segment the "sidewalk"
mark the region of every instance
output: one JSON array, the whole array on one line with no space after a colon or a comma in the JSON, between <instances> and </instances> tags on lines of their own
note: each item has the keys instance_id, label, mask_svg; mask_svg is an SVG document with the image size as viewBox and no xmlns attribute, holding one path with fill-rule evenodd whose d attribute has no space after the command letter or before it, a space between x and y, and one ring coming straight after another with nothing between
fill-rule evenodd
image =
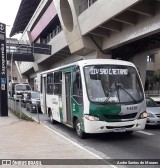
<instances>
[{"instance_id":1,"label":"sidewalk","mask_svg":"<svg viewBox=\"0 0 160 168\"><path fill-rule=\"evenodd\" d=\"M0 159L97 159L96 156L95 156L84 150L80 148L79 148L70 142L64 139L50 130L46 128L42 125L35 122L26 121L18 119L18 118L11 113L9 111L9 117L0 117ZM80 167L91 168L95 167L95 168L99 167L99 168L103 167L108 168L112 166L107 165L102 166L92 165L87 165L89 166L83 165L78 166L76 165L58 165L46 166L42 165L44 166L28 166L31 167L66 167ZM23 167L21 166L12 166L15 167ZM1 166L0 167L5 167L3 166L5 165ZM7 167L11 167L9 166L4 166Z\"/></svg>"}]
</instances>

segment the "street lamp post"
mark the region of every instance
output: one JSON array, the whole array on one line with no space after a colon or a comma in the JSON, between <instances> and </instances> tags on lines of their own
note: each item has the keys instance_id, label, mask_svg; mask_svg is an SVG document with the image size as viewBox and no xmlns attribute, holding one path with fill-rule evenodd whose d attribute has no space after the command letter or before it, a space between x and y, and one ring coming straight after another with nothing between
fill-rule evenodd
<instances>
[{"instance_id":1,"label":"street lamp post","mask_svg":"<svg viewBox=\"0 0 160 168\"><path fill-rule=\"evenodd\" d=\"M13 53L12 51L11 58L11 81L10 85L11 85L10 87L11 91L11 98L13 93L12 92L12 85L13 72Z\"/></svg>"}]
</instances>

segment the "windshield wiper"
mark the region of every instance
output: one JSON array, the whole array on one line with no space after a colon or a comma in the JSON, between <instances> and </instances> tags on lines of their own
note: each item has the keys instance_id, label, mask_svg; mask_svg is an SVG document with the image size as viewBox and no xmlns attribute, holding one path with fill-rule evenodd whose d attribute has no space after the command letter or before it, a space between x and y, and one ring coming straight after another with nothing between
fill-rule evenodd
<instances>
[{"instance_id":1,"label":"windshield wiper","mask_svg":"<svg viewBox=\"0 0 160 168\"><path fill-rule=\"evenodd\" d=\"M126 94L130 96L130 98L135 102L133 103L137 103L137 102L131 94L120 84L117 85L119 89L121 89L126 93L128 93Z\"/></svg>"},{"instance_id":2,"label":"windshield wiper","mask_svg":"<svg viewBox=\"0 0 160 168\"><path fill-rule=\"evenodd\" d=\"M116 93L117 91L117 96L120 103L119 89L117 84L115 83L117 83L114 75L113 76L113 71L112 73L115 84L115 89L111 92L109 96L104 102L108 102L111 97L115 91Z\"/></svg>"},{"instance_id":3,"label":"windshield wiper","mask_svg":"<svg viewBox=\"0 0 160 168\"><path fill-rule=\"evenodd\" d=\"M118 95L120 89L124 91L133 101L134 103L138 103L137 102L131 94L120 84L115 85L118 87L114 88L114 91L113 89L109 96L104 102L108 102L109 100L117 90L118 94L117 92ZM119 97L118 96L118 98L119 98Z\"/></svg>"},{"instance_id":4,"label":"windshield wiper","mask_svg":"<svg viewBox=\"0 0 160 168\"><path fill-rule=\"evenodd\" d=\"M117 88L114 88L110 93L110 94L107 99L106 97L106 101L105 99L104 102L108 102L109 100L113 95L117 90L118 92Z\"/></svg>"}]
</instances>

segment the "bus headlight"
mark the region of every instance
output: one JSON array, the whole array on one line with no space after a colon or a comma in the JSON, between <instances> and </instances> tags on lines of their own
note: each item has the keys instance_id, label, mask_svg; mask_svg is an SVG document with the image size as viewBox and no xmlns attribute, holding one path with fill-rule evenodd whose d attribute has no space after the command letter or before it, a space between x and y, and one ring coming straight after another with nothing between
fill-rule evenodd
<instances>
[{"instance_id":1,"label":"bus headlight","mask_svg":"<svg viewBox=\"0 0 160 168\"><path fill-rule=\"evenodd\" d=\"M100 120L99 117L86 114L84 116L87 120L94 121L99 121Z\"/></svg>"},{"instance_id":2,"label":"bus headlight","mask_svg":"<svg viewBox=\"0 0 160 168\"><path fill-rule=\"evenodd\" d=\"M138 120L139 119L147 118L147 112L142 112L139 116Z\"/></svg>"}]
</instances>

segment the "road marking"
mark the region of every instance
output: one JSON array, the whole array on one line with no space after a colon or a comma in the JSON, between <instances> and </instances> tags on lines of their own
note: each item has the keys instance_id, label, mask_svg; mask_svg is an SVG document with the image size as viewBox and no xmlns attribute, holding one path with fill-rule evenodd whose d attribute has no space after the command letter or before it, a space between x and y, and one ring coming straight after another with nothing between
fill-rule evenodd
<instances>
[{"instance_id":1,"label":"road marking","mask_svg":"<svg viewBox=\"0 0 160 168\"><path fill-rule=\"evenodd\" d=\"M77 147L89 153L94 156L98 159L105 159L101 157L87 149L75 142L66 137L58 132L54 130L48 126L41 122L39 123L41 124L49 130L60 136L64 139L68 141ZM114 165L107 165L112 167L115 168L119 168ZM37 122L39 121L34 118L33 119Z\"/></svg>"},{"instance_id":2,"label":"road marking","mask_svg":"<svg viewBox=\"0 0 160 168\"><path fill-rule=\"evenodd\" d=\"M148 132L142 131L137 131L137 132L148 135L156 135Z\"/></svg>"}]
</instances>

